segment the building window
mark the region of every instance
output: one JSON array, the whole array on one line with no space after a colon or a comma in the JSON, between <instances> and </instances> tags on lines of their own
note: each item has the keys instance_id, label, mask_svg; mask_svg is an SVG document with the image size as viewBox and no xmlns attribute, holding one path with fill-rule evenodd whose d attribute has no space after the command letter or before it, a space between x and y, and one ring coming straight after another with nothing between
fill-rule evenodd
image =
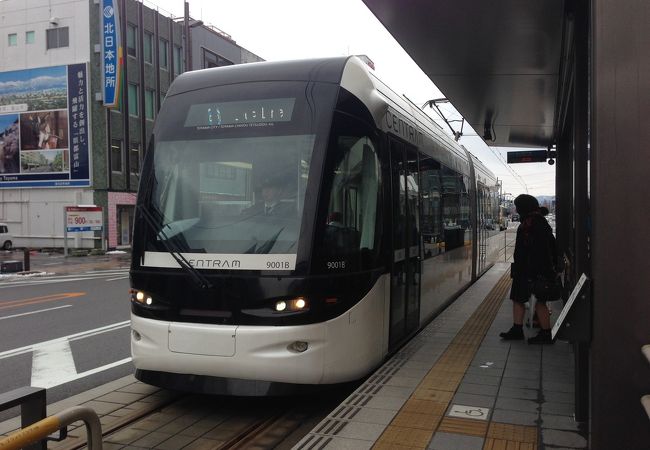
<instances>
[{"instance_id":1,"label":"building window","mask_svg":"<svg viewBox=\"0 0 650 450\"><path fill-rule=\"evenodd\" d=\"M153 120L155 116L154 100L155 96L155 90L145 89L145 118L149 120Z\"/></svg>"},{"instance_id":2,"label":"building window","mask_svg":"<svg viewBox=\"0 0 650 450\"><path fill-rule=\"evenodd\" d=\"M17 46L17 34L15 33L10 33L12 34L8 34L8 44L10 47L13 46Z\"/></svg>"},{"instance_id":3,"label":"building window","mask_svg":"<svg viewBox=\"0 0 650 450\"><path fill-rule=\"evenodd\" d=\"M138 143L132 142L130 152L129 151L130 157L130 170L131 174L139 174L140 168L140 144Z\"/></svg>"},{"instance_id":4,"label":"building window","mask_svg":"<svg viewBox=\"0 0 650 450\"><path fill-rule=\"evenodd\" d=\"M137 117L139 113L138 96L138 84L129 83L128 88L128 105L129 115Z\"/></svg>"},{"instance_id":5,"label":"building window","mask_svg":"<svg viewBox=\"0 0 650 450\"><path fill-rule=\"evenodd\" d=\"M160 38L159 49L159 65L161 69L167 69L168 67L168 41L164 39Z\"/></svg>"},{"instance_id":6,"label":"building window","mask_svg":"<svg viewBox=\"0 0 650 450\"><path fill-rule=\"evenodd\" d=\"M122 140L112 139L111 142L111 171L121 173L123 169L122 168L123 159L122 156Z\"/></svg>"},{"instance_id":7,"label":"building window","mask_svg":"<svg viewBox=\"0 0 650 450\"><path fill-rule=\"evenodd\" d=\"M127 37L126 42L127 52L128 56L137 57L137 50L136 52L137 44L137 27L131 24L127 24Z\"/></svg>"},{"instance_id":8,"label":"building window","mask_svg":"<svg viewBox=\"0 0 650 450\"><path fill-rule=\"evenodd\" d=\"M60 27L46 30L46 47L49 51L49 49L60 48L69 46L69 27Z\"/></svg>"},{"instance_id":9,"label":"building window","mask_svg":"<svg viewBox=\"0 0 650 450\"><path fill-rule=\"evenodd\" d=\"M35 31L27 31L26 34L26 44L34 44L35 42Z\"/></svg>"},{"instance_id":10,"label":"building window","mask_svg":"<svg viewBox=\"0 0 650 450\"><path fill-rule=\"evenodd\" d=\"M144 35L143 49L144 53L144 62L151 64L153 63L153 36L151 33L145 32Z\"/></svg>"},{"instance_id":11,"label":"building window","mask_svg":"<svg viewBox=\"0 0 650 450\"><path fill-rule=\"evenodd\" d=\"M130 245L132 240L132 234L134 215L134 206L130 205L117 205L117 245L122 246Z\"/></svg>"},{"instance_id":12,"label":"building window","mask_svg":"<svg viewBox=\"0 0 650 450\"><path fill-rule=\"evenodd\" d=\"M165 92L161 92L160 95L160 105L162 105L166 96L166 93Z\"/></svg>"},{"instance_id":13,"label":"building window","mask_svg":"<svg viewBox=\"0 0 650 450\"><path fill-rule=\"evenodd\" d=\"M233 62L230 61L204 48L203 49L203 55L202 68L220 67L223 66L233 65Z\"/></svg>"},{"instance_id":14,"label":"building window","mask_svg":"<svg viewBox=\"0 0 650 450\"><path fill-rule=\"evenodd\" d=\"M178 75L184 72L183 63L183 61L181 57L181 47L177 46L174 46L173 51L173 55L174 75Z\"/></svg>"}]
</instances>

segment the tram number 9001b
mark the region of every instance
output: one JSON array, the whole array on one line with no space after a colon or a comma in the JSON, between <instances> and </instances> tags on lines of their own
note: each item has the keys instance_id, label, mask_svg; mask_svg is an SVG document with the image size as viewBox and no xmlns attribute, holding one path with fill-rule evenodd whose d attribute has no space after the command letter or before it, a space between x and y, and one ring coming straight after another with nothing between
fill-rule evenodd
<instances>
[{"instance_id":1,"label":"tram number 9001b","mask_svg":"<svg viewBox=\"0 0 650 450\"><path fill-rule=\"evenodd\" d=\"M289 270L290 268L290 263L287 261L269 261L267 262L266 263L266 268L269 269L285 269Z\"/></svg>"},{"instance_id":2,"label":"tram number 9001b","mask_svg":"<svg viewBox=\"0 0 650 450\"><path fill-rule=\"evenodd\" d=\"M344 269L346 266L346 261L342 260L344 261L328 261L327 264L327 268L330 269Z\"/></svg>"}]
</instances>

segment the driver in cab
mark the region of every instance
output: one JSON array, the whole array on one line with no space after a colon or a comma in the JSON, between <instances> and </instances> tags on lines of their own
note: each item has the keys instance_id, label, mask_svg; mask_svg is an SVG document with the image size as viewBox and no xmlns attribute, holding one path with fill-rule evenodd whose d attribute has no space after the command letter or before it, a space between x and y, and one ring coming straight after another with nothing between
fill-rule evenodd
<instances>
[{"instance_id":1,"label":"driver in cab","mask_svg":"<svg viewBox=\"0 0 650 450\"><path fill-rule=\"evenodd\" d=\"M288 218L291 214L295 214L295 209L292 202L284 202L281 200L285 190L284 186L280 179L276 178L266 178L262 184L261 195L262 201L257 202L253 205L243 211L243 214L249 216L271 216Z\"/></svg>"}]
</instances>

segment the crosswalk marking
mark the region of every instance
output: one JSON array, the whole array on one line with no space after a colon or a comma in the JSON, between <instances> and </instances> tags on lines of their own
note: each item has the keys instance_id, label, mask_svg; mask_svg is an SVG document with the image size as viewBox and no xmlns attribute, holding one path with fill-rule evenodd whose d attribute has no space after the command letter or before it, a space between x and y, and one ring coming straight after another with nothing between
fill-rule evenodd
<instances>
[{"instance_id":1,"label":"crosswalk marking","mask_svg":"<svg viewBox=\"0 0 650 450\"><path fill-rule=\"evenodd\" d=\"M69 342L68 340L53 341L47 345L43 345L35 348L33 352L32 363L31 386L35 387L50 388L64 383L76 376L77 373Z\"/></svg>"}]
</instances>

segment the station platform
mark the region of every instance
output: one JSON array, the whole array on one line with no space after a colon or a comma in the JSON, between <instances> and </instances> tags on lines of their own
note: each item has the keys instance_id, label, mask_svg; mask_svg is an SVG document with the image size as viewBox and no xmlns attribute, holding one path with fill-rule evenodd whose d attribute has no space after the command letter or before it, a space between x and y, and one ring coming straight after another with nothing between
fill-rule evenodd
<instances>
[{"instance_id":1,"label":"station platform","mask_svg":"<svg viewBox=\"0 0 650 450\"><path fill-rule=\"evenodd\" d=\"M508 299L510 287L509 264L497 263L482 277L364 383L297 445L297 449L349 449L526 450L549 448L558 449L587 449L587 440L574 418L574 358L571 343L558 341L553 345L529 345L524 341L501 341L499 332L508 330L512 324L512 306ZM556 319L562 307L562 301L549 305L555 313L552 318ZM525 332L530 338L538 330L525 328Z\"/></svg>"},{"instance_id":2,"label":"station platform","mask_svg":"<svg viewBox=\"0 0 650 450\"><path fill-rule=\"evenodd\" d=\"M510 287L509 264L497 263L451 305L373 374L292 448L299 449L386 449L486 450L587 449L587 437L574 418L574 362L573 345L557 340L554 345L529 345L524 341L501 341L499 332L509 329L512 323L511 304L508 297ZM219 418L200 405L171 404L181 395L146 385L129 376L48 406L48 416L73 405L91 406L100 417L104 434L103 449L206 449L219 447ZM83 447L86 438L83 423L79 422L68 428L68 438L59 443L48 443L48 449L65 450ZM0 423L0 435L19 429L19 418ZM551 305L556 320L562 307L561 301ZM524 328L529 337L537 333L537 329Z\"/></svg>"}]
</instances>

